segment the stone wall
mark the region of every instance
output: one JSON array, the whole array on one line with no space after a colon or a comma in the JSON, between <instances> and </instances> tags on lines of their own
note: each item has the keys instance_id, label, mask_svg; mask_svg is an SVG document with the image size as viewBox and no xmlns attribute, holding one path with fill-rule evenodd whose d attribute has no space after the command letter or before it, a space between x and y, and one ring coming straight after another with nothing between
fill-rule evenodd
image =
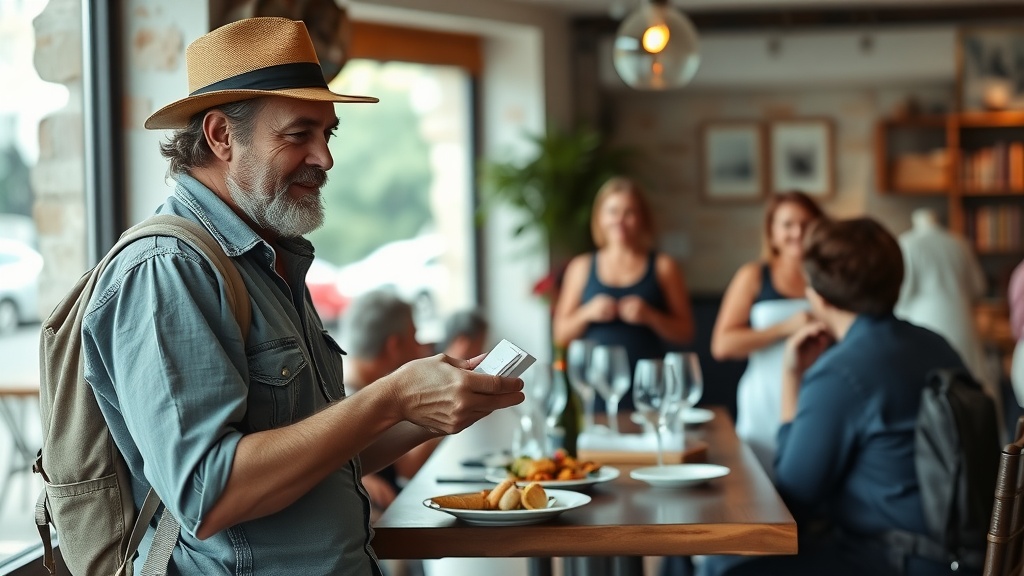
<instances>
[{"instance_id":1,"label":"stone wall","mask_svg":"<svg viewBox=\"0 0 1024 576\"><path fill-rule=\"evenodd\" d=\"M45 318L89 265L86 206L83 95L82 6L80 0L51 0L34 22L36 35L35 66L42 80L66 85L70 93L67 106L45 118L39 125L39 159L31 174L32 186L35 193L34 216L37 227L40 250L44 257L44 266L39 285L40 312Z\"/></svg>"}]
</instances>

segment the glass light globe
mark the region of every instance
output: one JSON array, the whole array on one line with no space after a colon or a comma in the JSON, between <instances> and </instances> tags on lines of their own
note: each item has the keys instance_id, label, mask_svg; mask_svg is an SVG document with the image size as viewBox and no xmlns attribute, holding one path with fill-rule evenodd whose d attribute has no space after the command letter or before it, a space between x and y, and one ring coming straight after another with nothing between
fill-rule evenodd
<instances>
[{"instance_id":1,"label":"glass light globe","mask_svg":"<svg viewBox=\"0 0 1024 576\"><path fill-rule=\"evenodd\" d=\"M613 62L617 73L627 85L636 89L649 90L663 90L684 86L693 78L699 66L698 35L690 20L683 14L668 4L667 0L645 0L641 6L627 16L618 29L614 43Z\"/></svg>"}]
</instances>

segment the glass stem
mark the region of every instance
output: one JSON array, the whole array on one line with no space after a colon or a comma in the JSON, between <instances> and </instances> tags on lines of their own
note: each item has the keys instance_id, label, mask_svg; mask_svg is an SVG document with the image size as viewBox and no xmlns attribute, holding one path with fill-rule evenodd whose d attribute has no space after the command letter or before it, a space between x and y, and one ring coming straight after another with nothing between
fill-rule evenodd
<instances>
[{"instance_id":1,"label":"glass stem","mask_svg":"<svg viewBox=\"0 0 1024 576\"><path fill-rule=\"evenodd\" d=\"M594 392L591 388L586 394L581 394L581 399L584 404L584 429L593 433L594 425Z\"/></svg>"},{"instance_id":2,"label":"glass stem","mask_svg":"<svg viewBox=\"0 0 1024 576\"><path fill-rule=\"evenodd\" d=\"M661 436L662 421L658 420L660 421L655 425L655 432L657 447L656 458L657 456L657 464L659 467L664 466L663 455L662 437Z\"/></svg>"},{"instance_id":3,"label":"glass stem","mask_svg":"<svg viewBox=\"0 0 1024 576\"><path fill-rule=\"evenodd\" d=\"M619 434L618 417L617 418L619 399L613 396L607 401L607 414L609 429L615 434Z\"/></svg>"}]
</instances>

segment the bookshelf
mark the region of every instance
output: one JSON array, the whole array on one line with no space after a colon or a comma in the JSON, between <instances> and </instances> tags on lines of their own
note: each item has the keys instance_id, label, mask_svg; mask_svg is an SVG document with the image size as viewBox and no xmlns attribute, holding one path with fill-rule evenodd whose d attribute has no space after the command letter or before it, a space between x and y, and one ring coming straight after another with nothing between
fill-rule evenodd
<instances>
[{"instance_id":1,"label":"bookshelf","mask_svg":"<svg viewBox=\"0 0 1024 576\"><path fill-rule=\"evenodd\" d=\"M1012 349L1014 342L1008 328L1008 311L1005 300L1007 283L1014 267L1024 259L1024 111L958 113L886 119L878 122L876 134L876 171L878 192L887 194L946 197L949 229L963 235L974 247L988 278L989 296L976 310L979 328L986 340L1004 352Z\"/></svg>"}]
</instances>

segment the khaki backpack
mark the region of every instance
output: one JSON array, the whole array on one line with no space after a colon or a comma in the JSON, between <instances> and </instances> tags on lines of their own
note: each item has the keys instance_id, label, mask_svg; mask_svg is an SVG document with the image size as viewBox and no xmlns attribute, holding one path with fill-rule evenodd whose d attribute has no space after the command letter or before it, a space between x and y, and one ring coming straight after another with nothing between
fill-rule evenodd
<instances>
[{"instance_id":1,"label":"khaki backpack","mask_svg":"<svg viewBox=\"0 0 1024 576\"><path fill-rule=\"evenodd\" d=\"M55 570L48 523L54 525L64 561L74 576L132 575L134 555L161 501L151 488L140 511L136 516L129 472L103 417L90 385L85 381L82 354L82 321L98 278L115 255L133 241L150 236L173 236L188 243L208 260L221 277L231 307L245 339L251 322L251 303L243 280L231 259L203 226L176 215L156 215L126 231L98 265L86 273L42 325L40 344L40 405L43 439L33 470L41 475L45 484L36 506L36 522L44 547L44 564L52 576ZM161 516L151 549L142 570L142 576L164 574L181 529L175 519L166 510Z\"/></svg>"}]
</instances>

